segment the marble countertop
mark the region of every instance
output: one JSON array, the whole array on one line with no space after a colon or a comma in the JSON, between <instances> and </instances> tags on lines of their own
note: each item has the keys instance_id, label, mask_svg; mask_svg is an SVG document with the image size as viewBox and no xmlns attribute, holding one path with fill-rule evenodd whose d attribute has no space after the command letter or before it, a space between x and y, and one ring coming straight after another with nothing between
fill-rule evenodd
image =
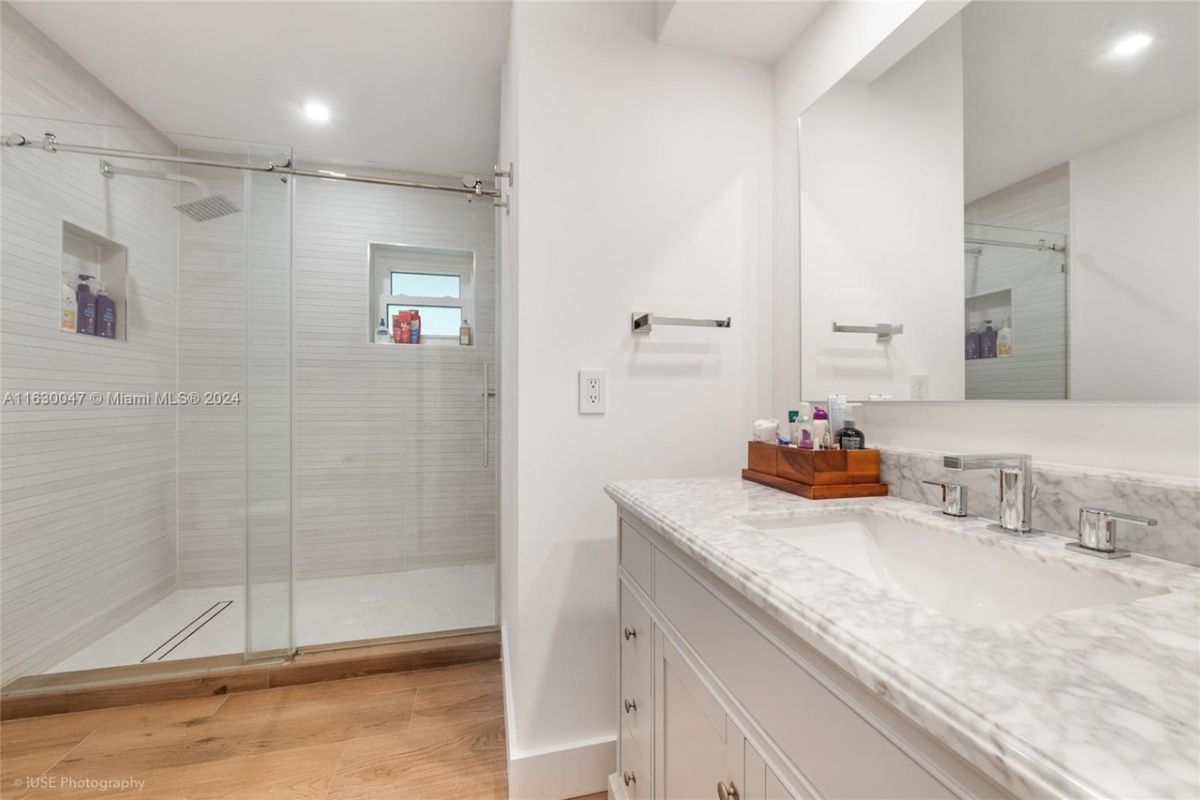
<instances>
[{"instance_id":1,"label":"marble countertop","mask_svg":"<svg viewBox=\"0 0 1200 800\"><path fill-rule=\"evenodd\" d=\"M1064 537L1047 534L1024 540L987 530L990 520L945 518L929 506L894 498L812 501L734 478L697 478L617 482L606 485L606 493L865 684L868 688L1013 792L1023 796L1134 798L1200 798L1200 568L1142 556L1108 561L1066 551ZM1083 572L1105 572L1124 582L1167 588L1169 592L1126 603L1073 610L1017 621L976 626L934 613L900 594L838 569L737 519L744 515L780 516L825 514L867 509L872 513L919 522L1034 559Z\"/></svg>"}]
</instances>

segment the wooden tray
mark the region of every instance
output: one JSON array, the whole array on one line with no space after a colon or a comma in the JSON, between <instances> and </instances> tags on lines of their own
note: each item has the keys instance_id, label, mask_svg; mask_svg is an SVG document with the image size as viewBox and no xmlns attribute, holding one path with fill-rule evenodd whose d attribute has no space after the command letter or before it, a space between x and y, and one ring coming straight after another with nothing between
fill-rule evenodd
<instances>
[{"instance_id":1,"label":"wooden tray","mask_svg":"<svg viewBox=\"0 0 1200 800\"><path fill-rule=\"evenodd\" d=\"M807 450L751 441L748 447L748 468L741 473L743 478L811 499L824 499L881 496L887 496L887 485L880 482L880 454L878 450Z\"/></svg>"},{"instance_id":2,"label":"wooden tray","mask_svg":"<svg viewBox=\"0 0 1200 800\"><path fill-rule=\"evenodd\" d=\"M751 470L770 476L775 476L799 483L811 485L831 485L880 483L880 454L878 450L869 449L857 450L807 450L758 442L749 442L747 467Z\"/></svg>"},{"instance_id":3,"label":"wooden tray","mask_svg":"<svg viewBox=\"0 0 1200 800\"><path fill-rule=\"evenodd\" d=\"M880 483L836 484L814 485L800 483L748 469L743 469L741 478L794 494L816 500L884 496L888 496L888 485Z\"/></svg>"}]
</instances>

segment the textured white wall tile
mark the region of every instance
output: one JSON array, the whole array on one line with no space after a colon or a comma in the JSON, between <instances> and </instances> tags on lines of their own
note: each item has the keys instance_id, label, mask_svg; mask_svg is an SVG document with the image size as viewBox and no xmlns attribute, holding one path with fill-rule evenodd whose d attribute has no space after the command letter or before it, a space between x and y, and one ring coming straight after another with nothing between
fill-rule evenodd
<instances>
[{"instance_id":1,"label":"textured white wall tile","mask_svg":"<svg viewBox=\"0 0 1200 800\"><path fill-rule=\"evenodd\" d=\"M175 584L176 544L175 410L171 408L86 406L4 406L0 420L2 591L3 681L45 669L88 641L122 624L171 590ZM174 391L176 374L177 217L175 189L167 183L103 178L98 157L5 148L1 154L0 380L4 392L51 390L118 392ZM0 6L3 130L33 136L52 129L63 140L173 153L173 145L154 131L101 128L104 123L150 126L7 4ZM106 340L60 332L60 249L64 220L128 247L129 292L127 341Z\"/></svg>"}]
</instances>

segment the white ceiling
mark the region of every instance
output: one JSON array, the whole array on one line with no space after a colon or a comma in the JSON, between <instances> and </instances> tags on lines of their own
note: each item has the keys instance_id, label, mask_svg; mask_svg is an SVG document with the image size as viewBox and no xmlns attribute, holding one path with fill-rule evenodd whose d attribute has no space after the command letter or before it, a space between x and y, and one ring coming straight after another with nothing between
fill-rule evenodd
<instances>
[{"instance_id":1,"label":"white ceiling","mask_svg":"<svg viewBox=\"0 0 1200 800\"><path fill-rule=\"evenodd\" d=\"M963 12L965 194L967 202L1192 109L1200 103L1200 4L1191 2L1006 2L975 0ZM1135 58L1118 61L1107 54L1112 42L1133 31L1150 32L1156 40Z\"/></svg>"},{"instance_id":2,"label":"white ceiling","mask_svg":"<svg viewBox=\"0 0 1200 800\"><path fill-rule=\"evenodd\" d=\"M788 0L776 1L750 0L658 0L659 31L658 42L666 44L773 64L791 47L827 4L826 0Z\"/></svg>"},{"instance_id":3,"label":"white ceiling","mask_svg":"<svg viewBox=\"0 0 1200 800\"><path fill-rule=\"evenodd\" d=\"M500 69L507 50L510 5L506 2L95 2L15 2L16 8L161 131L295 145L297 159L379 162L418 172L448 174L491 172L498 146ZM312 97L330 107L333 119L321 126L305 120L301 106Z\"/></svg>"}]
</instances>

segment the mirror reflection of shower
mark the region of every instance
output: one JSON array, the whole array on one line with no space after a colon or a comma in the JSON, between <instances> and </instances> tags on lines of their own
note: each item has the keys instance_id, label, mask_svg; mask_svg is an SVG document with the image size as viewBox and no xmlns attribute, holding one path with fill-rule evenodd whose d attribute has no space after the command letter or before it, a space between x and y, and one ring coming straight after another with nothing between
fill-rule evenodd
<instances>
[{"instance_id":1,"label":"mirror reflection of shower","mask_svg":"<svg viewBox=\"0 0 1200 800\"><path fill-rule=\"evenodd\" d=\"M177 210L198 222L203 222L240 212L241 208L224 195L211 193L205 184L198 179L182 175L117 166L104 159L100 163L100 171L108 179L118 175L165 181L191 185L199 190L201 197L174 205Z\"/></svg>"}]
</instances>

